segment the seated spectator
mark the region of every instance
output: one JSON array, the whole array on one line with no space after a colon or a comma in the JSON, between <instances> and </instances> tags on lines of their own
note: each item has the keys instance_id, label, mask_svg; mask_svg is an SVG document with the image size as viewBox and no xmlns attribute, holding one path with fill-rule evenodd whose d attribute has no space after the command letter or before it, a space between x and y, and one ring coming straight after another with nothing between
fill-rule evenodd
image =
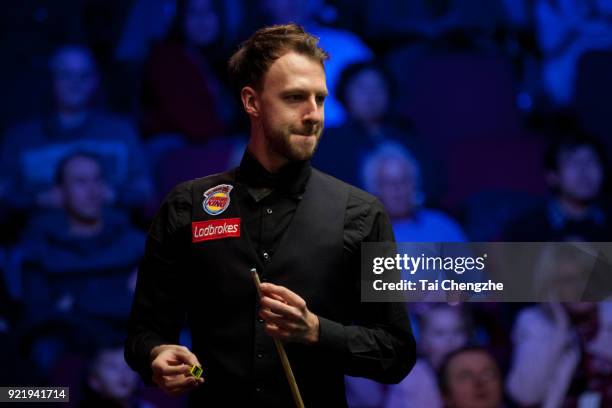
<instances>
[{"instance_id":1,"label":"seated spectator","mask_svg":"<svg viewBox=\"0 0 612 408\"><path fill-rule=\"evenodd\" d=\"M340 127L326 130L320 142L313 160L314 166L350 184L360 185L360 164L366 155L384 141L393 141L402 144L422 160L426 167L425 173L432 176L425 181L428 195L435 199L440 189L440 179L443 169L431 159L424 144L417 138L408 124L397 120L392 116L395 87L390 75L385 68L374 62L363 62L348 66L342 73L337 90L338 98L347 111L347 121ZM338 152L342 152L343 160L338 160Z\"/></svg>"},{"instance_id":2,"label":"seated spectator","mask_svg":"<svg viewBox=\"0 0 612 408\"><path fill-rule=\"evenodd\" d=\"M584 379L584 370L581 366L581 353L593 338L597 327L596 304L585 301L590 299L587 281L591 279L597 268L594 264L593 248L587 243L560 245L546 245L539 254L531 274L534 285L534 293L546 302L525 308L518 313L512 332L513 349L511 367L508 375L506 387L510 398L522 405L535 405L547 407L566 406L574 406L580 393Z\"/></svg>"},{"instance_id":3,"label":"seated spectator","mask_svg":"<svg viewBox=\"0 0 612 408\"><path fill-rule=\"evenodd\" d=\"M578 62L583 54L592 50L608 50L612 45L612 8L608 0L599 0L587 2L579 0L537 0L534 9L538 45L542 54L542 83L550 99L555 105L566 106L571 104L574 94L575 81Z\"/></svg>"},{"instance_id":4,"label":"seated spectator","mask_svg":"<svg viewBox=\"0 0 612 408\"><path fill-rule=\"evenodd\" d=\"M134 287L136 266L144 250L144 234L130 226L124 215L103 207L106 188L100 159L88 153L76 153L63 159L58 168L56 181L62 209L55 212L48 212L32 218L23 236L23 249L24 255L23 276L27 326L32 328L29 332L46 331L40 327L47 327L56 353L46 353L50 347L41 347L37 361L49 368L66 346L66 341L76 341L79 337L85 343L89 337L103 333L122 333L129 313ZM45 344L46 336L39 340L34 335L32 348L35 353L37 344Z\"/></svg>"},{"instance_id":5,"label":"seated spectator","mask_svg":"<svg viewBox=\"0 0 612 408\"><path fill-rule=\"evenodd\" d=\"M546 156L547 182L552 194L545 207L537 209L511 222L503 235L506 241L533 241L537 242L556 241L611 241L612 233L608 214L601 207L602 190L604 185L606 162L604 150L598 141L585 135L573 133L561 137L550 148Z\"/></svg>"},{"instance_id":6,"label":"seated spectator","mask_svg":"<svg viewBox=\"0 0 612 408\"><path fill-rule=\"evenodd\" d=\"M455 351L447 356L439 371L439 383L444 399L444 407L453 408L500 408L504 406L503 399L502 377L500 369L492 354L484 348L476 347L467 347Z\"/></svg>"},{"instance_id":7,"label":"seated spectator","mask_svg":"<svg viewBox=\"0 0 612 408\"><path fill-rule=\"evenodd\" d=\"M57 208L61 206L60 196L53 187L53 176L60 158L75 151L95 152L103 161L110 186L106 192L105 201L124 206L138 206L146 202L151 191L148 171L137 135L129 122L112 115L95 110L92 105L99 81L96 65L90 51L84 47L68 45L60 47L51 58L50 63L53 85L54 107L49 115L18 125L6 132L0 152L0 199L15 209L31 209L36 206L44 208Z\"/></svg>"},{"instance_id":8,"label":"seated spectator","mask_svg":"<svg viewBox=\"0 0 612 408\"><path fill-rule=\"evenodd\" d=\"M369 60L373 57L373 53L363 41L354 33L337 28L322 25L317 21L318 13L322 8L320 2L303 0L265 0L260 2L261 6L260 12L268 24L283 24L294 22L304 27L308 31L320 39L319 45L330 54L331 58L325 62L325 72L329 95L325 101L325 123L328 128L339 126L348 118L344 108L339 102L336 96L341 73L349 64Z\"/></svg>"},{"instance_id":9,"label":"seated spectator","mask_svg":"<svg viewBox=\"0 0 612 408\"><path fill-rule=\"evenodd\" d=\"M443 400L436 382L436 372L448 354L467 345L470 330L466 315L461 307L441 303L426 306L420 317L418 346L421 357L417 361L414 368L402 382L395 386L391 386L385 408L427 407L434 408L443 406Z\"/></svg>"},{"instance_id":10,"label":"seated spectator","mask_svg":"<svg viewBox=\"0 0 612 408\"><path fill-rule=\"evenodd\" d=\"M394 143L385 143L369 155L363 164L362 173L366 190L379 197L386 209L393 224L396 240L400 242L461 242L466 241L466 237L458 224L442 212L423 207L424 197L422 188L420 167L416 159L403 147Z\"/></svg>"},{"instance_id":11,"label":"seated spectator","mask_svg":"<svg viewBox=\"0 0 612 408\"><path fill-rule=\"evenodd\" d=\"M85 397L78 406L82 408L112 407L123 408L154 408L154 405L139 398L140 378L126 363L123 354L123 343L119 341L98 348L90 362L86 376Z\"/></svg>"},{"instance_id":12,"label":"seated spectator","mask_svg":"<svg viewBox=\"0 0 612 408\"><path fill-rule=\"evenodd\" d=\"M584 388L584 372L581 361L581 351L595 332L596 322L596 305L592 303L562 303L551 302L527 308L520 312L516 320L512 335L514 346L512 361L506 384L508 395L521 406L530 406L534 405L546 407L575 406Z\"/></svg>"},{"instance_id":13,"label":"seated spectator","mask_svg":"<svg viewBox=\"0 0 612 408\"><path fill-rule=\"evenodd\" d=\"M201 144L214 137L224 134L226 127L223 120L228 120L233 106L219 78L219 70L216 66L219 59L224 61L221 31L220 4L213 0L180 0L177 4L177 12L168 37L154 47L145 67L142 100L143 107L142 130L146 137L162 134L175 134L186 138L188 142Z\"/></svg>"}]
</instances>

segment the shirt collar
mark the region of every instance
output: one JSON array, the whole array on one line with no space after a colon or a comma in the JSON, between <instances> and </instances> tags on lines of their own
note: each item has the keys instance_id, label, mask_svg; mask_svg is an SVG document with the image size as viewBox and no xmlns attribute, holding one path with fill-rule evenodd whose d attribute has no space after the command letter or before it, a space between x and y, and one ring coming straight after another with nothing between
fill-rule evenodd
<instances>
[{"instance_id":1,"label":"shirt collar","mask_svg":"<svg viewBox=\"0 0 612 408\"><path fill-rule=\"evenodd\" d=\"M277 173L270 173L262 166L251 152L247 149L244 154L238 170L237 180L245 184L248 188L252 196L258 201L256 190L278 190L292 197L301 199L311 172L311 165L309 160L291 162L286 165Z\"/></svg>"}]
</instances>

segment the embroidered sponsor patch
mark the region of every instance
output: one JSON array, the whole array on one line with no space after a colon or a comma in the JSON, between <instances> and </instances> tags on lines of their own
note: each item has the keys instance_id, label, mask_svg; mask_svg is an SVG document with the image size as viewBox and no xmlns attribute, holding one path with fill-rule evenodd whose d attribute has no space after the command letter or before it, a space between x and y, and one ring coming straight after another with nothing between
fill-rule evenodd
<instances>
[{"instance_id":1,"label":"embroidered sponsor patch","mask_svg":"<svg viewBox=\"0 0 612 408\"><path fill-rule=\"evenodd\" d=\"M221 184L211 188L206 191L203 195L204 196L203 203L203 208L205 212L211 215L218 215L222 213L229 207L230 203L230 193L233 188L233 186L225 184Z\"/></svg>"},{"instance_id":2,"label":"embroidered sponsor patch","mask_svg":"<svg viewBox=\"0 0 612 408\"><path fill-rule=\"evenodd\" d=\"M240 218L227 218L225 219L218 219L206 221L192 222L192 243L211 240L240 237Z\"/></svg>"}]
</instances>

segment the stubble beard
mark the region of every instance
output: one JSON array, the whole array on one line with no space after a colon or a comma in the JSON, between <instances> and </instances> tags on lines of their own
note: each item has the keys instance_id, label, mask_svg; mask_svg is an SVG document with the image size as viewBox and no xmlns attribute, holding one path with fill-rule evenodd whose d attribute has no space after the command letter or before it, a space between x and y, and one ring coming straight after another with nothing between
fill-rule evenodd
<instances>
[{"instance_id":1,"label":"stubble beard","mask_svg":"<svg viewBox=\"0 0 612 408\"><path fill-rule=\"evenodd\" d=\"M264 130L270 147L274 152L290 161L301 161L310 160L313 156L321 137L323 128L320 124L306 129L297 129L293 127L282 129L275 129L269 128Z\"/></svg>"}]
</instances>

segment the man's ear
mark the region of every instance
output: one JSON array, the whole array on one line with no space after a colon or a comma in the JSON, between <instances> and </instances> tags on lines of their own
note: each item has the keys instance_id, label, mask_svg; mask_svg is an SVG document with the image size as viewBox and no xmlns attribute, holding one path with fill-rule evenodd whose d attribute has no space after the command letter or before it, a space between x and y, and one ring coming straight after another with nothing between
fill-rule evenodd
<instances>
[{"instance_id":1,"label":"man's ear","mask_svg":"<svg viewBox=\"0 0 612 408\"><path fill-rule=\"evenodd\" d=\"M258 117L260 113L260 109L259 96L256 90L249 86L245 86L241 91L241 99L246 113L250 116Z\"/></svg>"}]
</instances>

